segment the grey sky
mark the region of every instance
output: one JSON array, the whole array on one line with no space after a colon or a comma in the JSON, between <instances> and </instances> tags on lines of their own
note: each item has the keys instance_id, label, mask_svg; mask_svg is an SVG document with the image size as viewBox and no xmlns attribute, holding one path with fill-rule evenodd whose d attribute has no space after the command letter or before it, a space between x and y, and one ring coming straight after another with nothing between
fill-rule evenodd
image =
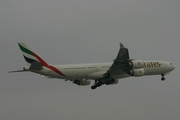
<instances>
[{"instance_id":1,"label":"grey sky","mask_svg":"<svg viewBox=\"0 0 180 120\"><path fill-rule=\"evenodd\" d=\"M92 0L6 0L0 0L0 54L1 58L0 67L0 119L3 120L60 120L93 120L115 120L119 119L126 120L175 120L180 119L180 103L179 105L180 97L179 63L180 27L180 1L178 0ZM116 56L119 49L119 43L122 42L125 46L129 48L131 58L146 60L160 59L172 62L176 67L175 71L166 76L166 81L161 83L160 76L121 79L118 85L110 86L103 86L95 90L91 90L90 86L80 87L75 85L70 82L65 82L58 79L50 79L42 78L36 74L30 73L8 74L7 71L11 70L20 69L26 65L17 44L18 41L25 42L30 46L41 56L50 63L55 64L85 63L100 62L108 62L113 60Z\"/></svg>"}]
</instances>

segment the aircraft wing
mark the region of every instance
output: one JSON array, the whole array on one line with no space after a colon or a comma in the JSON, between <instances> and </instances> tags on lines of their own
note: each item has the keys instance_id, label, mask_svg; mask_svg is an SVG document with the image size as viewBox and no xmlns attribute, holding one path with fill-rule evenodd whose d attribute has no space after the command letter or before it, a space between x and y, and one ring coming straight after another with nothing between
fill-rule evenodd
<instances>
[{"instance_id":1,"label":"aircraft wing","mask_svg":"<svg viewBox=\"0 0 180 120\"><path fill-rule=\"evenodd\" d=\"M119 52L113 63L109 69L104 75L103 78L96 80L95 84L93 85L95 86L91 86L92 89L96 89L94 88L101 86L103 84L107 84L105 85L111 84L115 82L115 80L114 76L123 74L127 74L127 71L129 68L127 64L127 63L129 60L129 53L127 47L126 49L122 43L120 43L120 47Z\"/></svg>"},{"instance_id":2,"label":"aircraft wing","mask_svg":"<svg viewBox=\"0 0 180 120\"><path fill-rule=\"evenodd\" d=\"M127 47L126 49L122 43L120 43L120 47L119 52L112 65L108 71L103 75L107 76L110 75L110 77L113 77L114 75L121 74L125 73L126 69L128 69L127 64L126 66L125 61L129 60L129 53Z\"/></svg>"}]
</instances>

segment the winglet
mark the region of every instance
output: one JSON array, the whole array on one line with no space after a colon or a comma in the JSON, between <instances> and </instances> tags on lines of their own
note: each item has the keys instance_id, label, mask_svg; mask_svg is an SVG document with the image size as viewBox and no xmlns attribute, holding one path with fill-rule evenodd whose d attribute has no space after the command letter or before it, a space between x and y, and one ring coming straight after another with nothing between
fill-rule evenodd
<instances>
[{"instance_id":1,"label":"winglet","mask_svg":"<svg viewBox=\"0 0 180 120\"><path fill-rule=\"evenodd\" d=\"M121 42L120 44L120 48L125 48L125 47Z\"/></svg>"},{"instance_id":2,"label":"winglet","mask_svg":"<svg viewBox=\"0 0 180 120\"><path fill-rule=\"evenodd\" d=\"M120 42L120 47L119 52L115 60L113 61L117 61L128 60L129 58L129 53L127 48L125 48L125 46L121 43Z\"/></svg>"}]
</instances>

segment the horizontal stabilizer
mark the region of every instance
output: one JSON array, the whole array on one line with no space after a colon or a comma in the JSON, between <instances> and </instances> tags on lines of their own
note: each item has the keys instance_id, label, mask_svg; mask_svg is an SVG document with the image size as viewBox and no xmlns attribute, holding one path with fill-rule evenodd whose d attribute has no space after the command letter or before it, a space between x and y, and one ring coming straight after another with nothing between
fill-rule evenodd
<instances>
[{"instance_id":1,"label":"horizontal stabilizer","mask_svg":"<svg viewBox=\"0 0 180 120\"><path fill-rule=\"evenodd\" d=\"M11 73L22 72L27 72L27 70L17 70L15 71L10 71L7 73Z\"/></svg>"}]
</instances>

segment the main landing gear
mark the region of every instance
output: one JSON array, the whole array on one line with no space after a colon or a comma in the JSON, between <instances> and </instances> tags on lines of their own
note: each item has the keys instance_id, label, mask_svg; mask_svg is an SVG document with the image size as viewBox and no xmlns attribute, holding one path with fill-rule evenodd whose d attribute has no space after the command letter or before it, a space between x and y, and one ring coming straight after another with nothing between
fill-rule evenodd
<instances>
[{"instance_id":1,"label":"main landing gear","mask_svg":"<svg viewBox=\"0 0 180 120\"><path fill-rule=\"evenodd\" d=\"M96 81L96 82L92 87L91 85L91 89L95 89L103 84L101 81Z\"/></svg>"},{"instance_id":2,"label":"main landing gear","mask_svg":"<svg viewBox=\"0 0 180 120\"><path fill-rule=\"evenodd\" d=\"M163 82L165 79L164 74L161 74L162 78L161 79Z\"/></svg>"},{"instance_id":3,"label":"main landing gear","mask_svg":"<svg viewBox=\"0 0 180 120\"><path fill-rule=\"evenodd\" d=\"M92 88L90 89L97 89L95 88L99 87L104 84L109 85L113 83L114 81L115 83L115 79L111 78L112 79L106 79L96 80L94 85L90 87Z\"/></svg>"}]
</instances>

